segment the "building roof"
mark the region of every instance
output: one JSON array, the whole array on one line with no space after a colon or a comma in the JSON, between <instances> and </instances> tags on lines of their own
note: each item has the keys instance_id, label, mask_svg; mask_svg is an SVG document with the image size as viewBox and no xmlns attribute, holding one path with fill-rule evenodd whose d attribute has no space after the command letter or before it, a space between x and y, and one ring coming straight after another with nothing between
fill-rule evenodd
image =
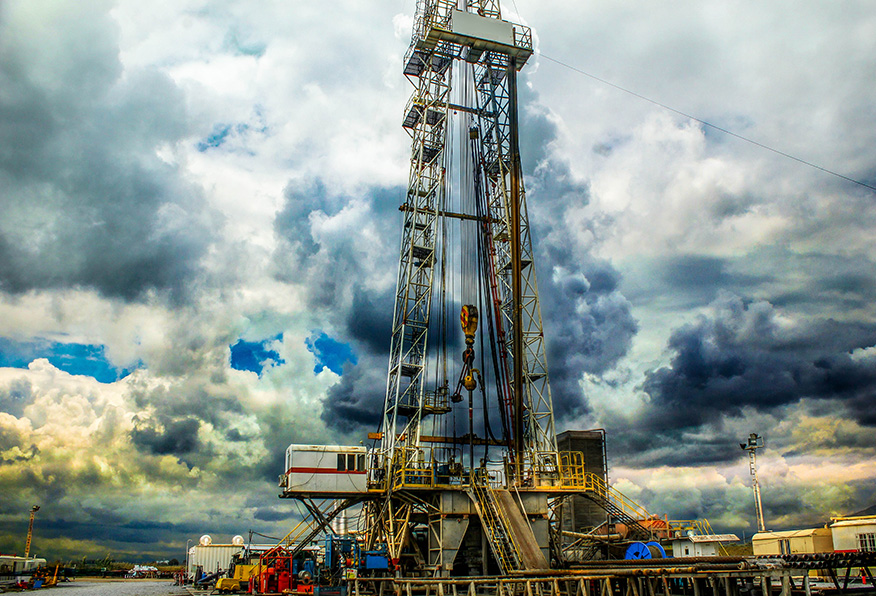
<instances>
[{"instance_id":1,"label":"building roof","mask_svg":"<svg viewBox=\"0 0 876 596\"><path fill-rule=\"evenodd\" d=\"M687 541L695 543L705 543L728 542L735 542L740 540L736 534L714 534L712 535L701 535L683 536L674 540Z\"/></svg>"},{"instance_id":2,"label":"building roof","mask_svg":"<svg viewBox=\"0 0 876 596\"><path fill-rule=\"evenodd\" d=\"M349 453L367 453L367 447L360 445L354 446L346 445L316 445L292 444L286 449L298 452L329 452L334 453L338 452Z\"/></svg>"},{"instance_id":3,"label":"building roof","mask_svg":"<svg viewBox=\"0 0 876 596\"><path fill-rule=\"evenodd\" d=\"M828 533L829 529L822 527L814 528L797 530L783 531L775 531L759 532L752 537L752 541L778 539L785 539L797 537L805 537L812 536L819 533Z\"/></svg>"},{"instance_id":4,"label":"building roof","mask_svg":"<svg viewBox=\"0 0 876 596\"><path fill-rule=\"evenodd\" d=\"M831 528L835 527L856 526L876 525L876 515L871 516L845 517L830 518L835 522L831 524Z\"/></svg>"}]
</instances>

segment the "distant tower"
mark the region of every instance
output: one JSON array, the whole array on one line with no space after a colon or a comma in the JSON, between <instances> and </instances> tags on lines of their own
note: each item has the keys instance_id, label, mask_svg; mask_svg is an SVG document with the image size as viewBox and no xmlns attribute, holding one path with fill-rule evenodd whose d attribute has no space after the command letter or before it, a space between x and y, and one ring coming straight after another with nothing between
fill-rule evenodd
<instances>
[{"instance_id":1,"label":"distant tower","mask_svg":"<svg viewBox=\"0 0 876 596\"><path fill-rule=\"evenodd\" d=\"M25 559L29 558L32 540L33 530L34 521L36 512L41 508L37 505L34 505L30 511L29 524L26 538L25 555Z\"/></svg>"},{"instance_id":2,"label":"distant tower","mask_svg":"<svg viewBox=\"0 0 876 596\"><path fill-rule=\"evenodd\" d=\"M757 475L756 456L757 449L765 447L765 443L764 438L755 433L750 433L747 443L740 443L741 448L749 452L750 468L750 473L752 477L752 483L755 502L758 528L759 532L764 532L765 528L764 517L759 484Z\"/></svg>"}]
</instances>

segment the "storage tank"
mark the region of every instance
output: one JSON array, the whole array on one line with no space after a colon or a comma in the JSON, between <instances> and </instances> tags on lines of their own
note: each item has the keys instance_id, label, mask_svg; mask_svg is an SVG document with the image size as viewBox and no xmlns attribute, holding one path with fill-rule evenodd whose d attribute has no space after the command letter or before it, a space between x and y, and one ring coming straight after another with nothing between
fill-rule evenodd
<instances>
[{"instance_id":1,"label":"storage tank","mask_svg":"<svg viewBox=\"0 0 876 596\"><path fill-rule=\"evenodd\" d=\"M231 562L232 556L243 552L246 545L242 544L203 544L203 542L191 547L189 551L187 572L189 577L193 577L196 570L199 566L204 574L209 574L214 573L220 570L227 570Z\"/></svg>"}]
</instances>

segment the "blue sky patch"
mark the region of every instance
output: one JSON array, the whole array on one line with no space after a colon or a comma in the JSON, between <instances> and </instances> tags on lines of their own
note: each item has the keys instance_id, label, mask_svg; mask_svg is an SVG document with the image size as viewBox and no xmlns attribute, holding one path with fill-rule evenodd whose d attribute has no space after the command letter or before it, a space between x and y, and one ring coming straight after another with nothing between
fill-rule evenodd
<instances>
[{"instance_id":1,"label":"blue sky patch","mask_svg":"<svg viewBox=\"0 0 876 596\"><path fill-rule=\"evenodd\" d=\"M0 337L0 367L25 368L35 359L45 358L55 367L72 375L81 375L91 377L102 383L111 383L127 376L132 371L113 366L105 355L105 346L101 345L54 342L38 338L30 341L17 341Z\"/></svg>"},{"instance_id":2,"label":"blue sky patch","mask_svg":"<svg viewBox=\"0 0 876 596\"><path fill-rule=\"evenodd\" d=\"M282 341L283 337L282 333L270 338L255 342L248 342L242 339L230 346L231 354L231 367L236 370L241 370L254 372L260 376L266 367L284 364L285 360L281 358L276 350L269 349L268 345L276 341Z\"/></svg>"},{"instance_id":3,"label":"blue sky patch","mask_svg":"<svg viewBox=\"0 0 876 596\"><path fill-rule=\"evenodd\" d=\"M217 148L223 144L227 139L232 129L232 125L222 124L215 124L211 134L197 144L197 148L199 152L204 152L212 148Z\"/></svg>"},{"instance_id":4,"label":"blue sky patch","mask_svg":"<svg viewBox=\"0 0 876 596\"><path fill-rule=\"evenodd\" d=\"M314 369L314 373L320 373L324 367L339 375L343 374L343 366L347 361L354 365L357 364L358 360L350 345L338 341L330 337L323 332L320 332L312 336L305 341L308 350L315 355L317 359L317 363Z\"/></svg>"}]
</instances>

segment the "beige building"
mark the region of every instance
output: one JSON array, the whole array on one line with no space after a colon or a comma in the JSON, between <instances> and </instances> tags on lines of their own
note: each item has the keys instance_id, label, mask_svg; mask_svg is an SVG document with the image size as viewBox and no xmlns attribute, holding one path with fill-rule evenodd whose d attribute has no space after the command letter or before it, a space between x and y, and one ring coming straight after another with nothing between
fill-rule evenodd
<instances>
[{"instance_id":1,"label":"beige building","mask_svg":"<svg viewBox=\"0 0 876 596\"><path fill-rule=\"evenodd\" d=\"M840 552L851 552L855 551L876 552L876 515L870 516L845 517L831 518L833 522L830 526L832 534L834 550Z\"/></svg>"},{"instance_id":2,"label":"beige building","mask_svg":"<svg viewBox=\"0 0 876 596\"><path fill-rule=\"evenodd\" d=\"M753 555L763 555L806 554L832 552L834 548L831 528L818 528L777 532L762 532L755 534L752 539Z\"/></svg>"}]
</instances>

